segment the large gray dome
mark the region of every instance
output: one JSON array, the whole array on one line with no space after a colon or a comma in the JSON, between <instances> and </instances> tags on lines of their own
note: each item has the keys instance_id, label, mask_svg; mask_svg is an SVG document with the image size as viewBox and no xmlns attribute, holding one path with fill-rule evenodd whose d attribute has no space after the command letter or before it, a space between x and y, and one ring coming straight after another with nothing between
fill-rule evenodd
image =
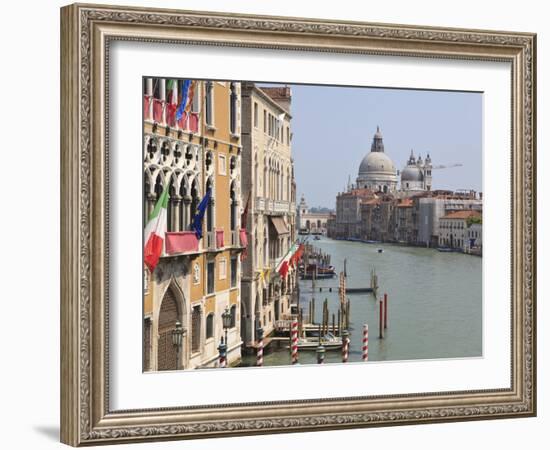
<instances>
[{"instance_id":1,"label":"large gray dome","mask_svg":"<svg viewBox=\"0 0 550 450\"><path fill-rule=\"evenodd\" d=\"M359 168L359 175L367 175L370 173L384 173L392 175L396 174L395 167L392 161L385 153L379 152L371 152L365 156L362 161Z\"/></svg>"}]
</instances>

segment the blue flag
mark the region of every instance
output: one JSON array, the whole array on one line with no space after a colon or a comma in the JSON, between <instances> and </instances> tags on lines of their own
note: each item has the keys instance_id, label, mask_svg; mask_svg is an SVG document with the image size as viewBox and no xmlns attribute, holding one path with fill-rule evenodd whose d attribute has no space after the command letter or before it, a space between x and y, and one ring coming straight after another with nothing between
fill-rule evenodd
<instances>
[{"instance_id":1,"label":"blue flag","mask_svg":"<svg viewBox=\"0 0 550 450\"><path fill-rule=\"evenodd\" d=\"M211 198L211 191L212 190L208 189L205 196L201 201L198 206L197 211L193 219L192 228L196 235L199 240L202 238L203 232L202 222L207 208Z\"/></svg>"},{"instance_id":2,"label":"blue flag","mask_svg":"<svg viewBox=\"0 0 550 450\"><path fill-rule=\"evenodd\" d=\"M181 97L181 101L178 107L176 114L176 120L180 120L183 115L187 102L188 98L189 90L191 84L191 80L184 80L182 90Z\"/></svg>"}]
</instances>

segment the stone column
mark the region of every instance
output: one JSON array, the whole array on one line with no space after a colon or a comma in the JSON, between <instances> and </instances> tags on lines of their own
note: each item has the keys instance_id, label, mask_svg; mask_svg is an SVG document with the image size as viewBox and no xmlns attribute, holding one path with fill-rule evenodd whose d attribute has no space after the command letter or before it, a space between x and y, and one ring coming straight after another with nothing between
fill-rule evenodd
<instances>
[{"instance_id":1,"label":"stone column","mask_svg":"<svg viewBox=\"0 0 550 450\"><path fill-rule=\"evenodd\" d=\"M177 105L178 99L178 81L176 80L174 80L173 91L173 95L171 101L176 103ZM174 128L178 128L177 124L177 120Z\"/></svg>"},{"instance_id":2,"label":"stone column","mask_svg":"<svg viewBox=\"0 0 550 450\"><path fill-rule=\"evenodd\" d=\"M147 198L146 205L146 215L147 221L149 217L154 208L156 198L156 194L152 193L146 193Z\"/></svg>"},{"instance_id":3,"label":"stone column","mask_svg":"<svg viewBox=\"0 0 550 450\"><path fill-rule=\"evenodd\" d=\"M191 216L191 204L192 198L189 196L185 196L183 199L184 204L183 209L183 214L182 221L183 219L182 228L183 230L187 230L189 227L191 219L190 214Z\"/></svg>"},{"instance_id":4,"label":"stone column","mask_svg":"<svg viewBox=\"0 0 550 450\"><path fill-rule=\"evenodd\" d=\"M153 79L151 78L147 78L145 83L146 85L146 95L149 96L150 100L149 105L149 109L147 113L148 119L152 119L153 115L153 85Z\"/></svg>"},{"instance_id":5,"label":"stone column","mask_svg":"<svg viewBox=\"0 0 550 450\"><path fill-rule=\"evenodd\" d=\"M159 80L159 86L160 98L163 102L163 109L161 119L161 124L165 125L166 123L166 108L164 102L165 104L166 98L166 79L162 78L160 79Z\"/></svg>"},{"instance_id":6,"label":"stone column","mask_svg":"<svg viewBox=\"0 0 550 450\"><path fill-rule=\"evenodd\" d=\"M216 213L215 200L213 196L212 196L210 201L211 207L212 216L211 220L212 226L212 231L216 231Z\"/></svg>"},{"instance_id":7,"label":"stone column","mask_svg":"<svg viewBox=\"0 0 550 450\"><path fill-rule=\"evenodd\" d=\"M172 220L171 229L174 231L181 231L180 224L180 209L182 198L181 196L177 195L176 195L171 198L172 206Z\"/></svg>"}]
</instances>

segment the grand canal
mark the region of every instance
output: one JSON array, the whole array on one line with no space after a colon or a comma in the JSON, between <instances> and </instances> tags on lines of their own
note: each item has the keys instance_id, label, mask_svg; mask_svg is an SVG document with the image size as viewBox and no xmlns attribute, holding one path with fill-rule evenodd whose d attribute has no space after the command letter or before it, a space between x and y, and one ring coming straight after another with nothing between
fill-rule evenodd
<instances>
[{"instance_id":1,"label":"grand canal","mask_svg":"<svg viewBox=\"0 0 550 450\"><path fill-rule=\"evenodd\" d=\"M369 287L371 268L376 270L379 286L378 295L388 293L388 327L383 340L378 337L378 312L376 299L371 293L349 294L351 314L350 329L351 336L349 362L361 361L362 324L369 324L369 361L472 357L482 355L482 258L458 253L443 253L433 249L385 244L368 244L357 242L338 241L322 237L320 241L310 241L318 248L331 255L331 262L339 273L347 259L348 287ZM314 295L316 302L315 321L320 322L322 301L328 299L330 313L336 313L338 308L338 290L318 292L320 288L338 286L338 279L326 280L317 280L314 293L310 281L300 281L300 306L307 312L309 302ZM274 349L264 355L264 365L274 366L291 364L288 349ZM299 353L299 364L316 363L316 356L314 351L303 351ZM341 362L341 356L339 351L328 351L324 362ZM245 356L242 365L254 365L254 356Z\"/></svg>"}]
</instances>

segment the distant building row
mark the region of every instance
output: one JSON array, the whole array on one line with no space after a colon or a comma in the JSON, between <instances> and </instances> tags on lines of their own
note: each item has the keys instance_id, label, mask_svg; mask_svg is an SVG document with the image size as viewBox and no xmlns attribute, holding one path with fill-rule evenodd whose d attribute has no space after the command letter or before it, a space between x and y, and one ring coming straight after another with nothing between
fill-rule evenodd
<instances>
[{"instance_id":1,"label":"distant building row","mask_svg":"<svg viewBox=\"0 0 550 450\"><path fill-rule=\"evenodd\" d=\"M318 210L310 210L303 195L298 206L297 217L298 230L299 234L312 234L316 235L320 234L325 235L327 231L327 222L335 214L328 210L322 212Z\"/></svg>"},{"instance_id":2,"label":"distant building row","mask_svg":"<svg viewBox=\"0 0 550 450\"><path fill-rule=\"evenodd\" d=\"M482 243L482 196L473 191L456 192L439 190L432 191L431 161L428 154L426 160L415 159L412 151L406 168L401 172L401 189L397 190L397 173L391 160L384 152L383 139L378 128L373 139L371 151L361 162L356 186L348 186L348 191L337 194L336 203L336 214L327 220L327 236L338 239L355 239L369 241L394 242L402 244L449 248L474 253L481 253Z\"/></svg>"}]
</instances>

